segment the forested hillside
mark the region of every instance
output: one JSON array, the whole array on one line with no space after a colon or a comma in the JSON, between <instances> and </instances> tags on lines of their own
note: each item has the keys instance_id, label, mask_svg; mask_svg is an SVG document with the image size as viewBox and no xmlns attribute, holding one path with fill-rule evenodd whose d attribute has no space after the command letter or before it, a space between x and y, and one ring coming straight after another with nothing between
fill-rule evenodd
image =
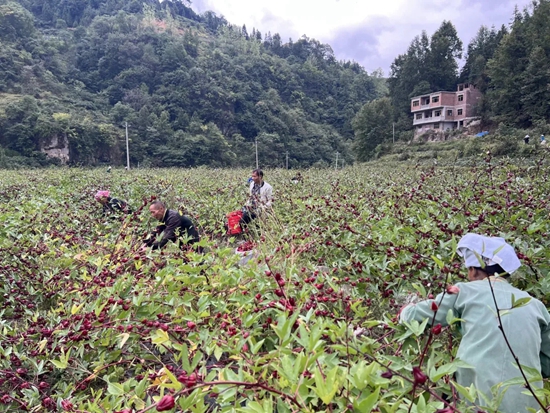
<instances>
[{"instance_id":1,"label":"forested hillside","mask_svg":"<svg viewBox=\"0 0 550 413\"><path fill-rule=\"evenodd\" d=\"M52 163L46 152L70 164L93 165L125 163L124 124L129 124L131 164L150 166L249 166L254 164L254 143L257 139L262 166L284 166L288 152L290 167L330 164L337 154L352 163L351 143L354 136L352 119L363 104L386 94L385 80L377 73L370 75L357 63L337 61L330 47L305 36L296 41L283 42L279 35L234 26L210 12L198 16L183 1L129 0L0 0L0 167Z\"/></svg>"},{"instance_id":2,"label":"forested hillside","mask_svg":"<svg viewBox=\"0 0 550 413\"><path fill-rule=\"evenodd\" d=\"M392 64L388 80L389 98L378 99L364 104L354 122L356 155L359 160L368 160L379 155L390 146L393 140L410 142L413 137L410 101L412 97L439 91L454 91L458 83L474 84L483 94L481 101L475 108L477 116L481 118L480 130L490 130L492 135L515 142L527 133L537 136L541 134L550 134L550 36L550 0L534 0L529 8L521 10L516 9L510 19L511 23L498 28L482 26L465 49L452 22L444 21L431 36L424 31L412 40L406 52L396 57ZM456 135L454 130L448 135Z\"/></svg>"}]
</instances>

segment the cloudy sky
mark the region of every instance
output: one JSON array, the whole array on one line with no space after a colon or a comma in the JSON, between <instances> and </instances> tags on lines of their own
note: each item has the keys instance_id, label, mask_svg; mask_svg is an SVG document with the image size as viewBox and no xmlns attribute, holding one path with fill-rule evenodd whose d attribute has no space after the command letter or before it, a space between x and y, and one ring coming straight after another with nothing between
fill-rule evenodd
<instances>
[{"instance_id":1,"label":"cloudy sky","mask_svg":"<svg viewBox=\"0 0 550 413\"><path fill-rule=\"evenodd\" d=\"M191 7L199 13L210 10L222 15L232 24L241 25L246 24L249 34L254 26L263 34L268 32L279 33L286 43L289 37L295 40L304 35L330 45L338 60L353 60L359 62L369 73L380 67L387 76L391 64L397 55L405 52L414 37L426 29L429 36L438 28L443 20L449 20L454 24L465 48L477 32L481 25L499 27L503 24L508 25L511 21L515 5L521 10L531 4L530 0L319 0L192 0Z\"/></svg>"}]
</instances>

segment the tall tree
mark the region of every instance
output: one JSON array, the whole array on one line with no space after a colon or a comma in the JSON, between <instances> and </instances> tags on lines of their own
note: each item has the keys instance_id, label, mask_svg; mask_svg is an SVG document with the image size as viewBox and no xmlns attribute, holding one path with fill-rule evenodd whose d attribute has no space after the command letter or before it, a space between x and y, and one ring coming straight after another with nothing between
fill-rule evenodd
<instances>
[{"instance_id":1,"label":"tall tree","mask_svg":"<svg viewBox=\"0 0 550 413\"><path fill-rule=\"evenodd\" d=\"M476 35L470 42L468 46L465 62L460 74L460 81L475 84L482 92L486 91L489 80L486 67L487 63L493 56L501 40L508 31L504 25L497 31L493 26L490 30L485 26L481 26Z\"/></svg>"},{"instance_id":2,"label":"tall tree","mask_svg":"<svg viewBox=\"0 0 550 413\"><path fill-rule=\"evenodd\" d=\"M392 137L392 108L390 98L381 98L365 104L354 118L352 123L355 134L354 148L356 152L358 160L363 161L369 160L374 156L376 147L383 142L389 142Z\"/></svg>"},{"instance_id":3,"label":"tall tree","mask_svg":"<svg viewBox=\"0 0 550 413\"><path fill-rule=\"evenodd\" d=\"M550 62L543 47L537 46L532 51L529 57L529 62L525 71L522 76L521 101L525 113L528 117L527 121L531 123L538 121L544 121L548 119L550 114Z\"/></svg>"},{"instance_id":4,"label":"tall tree","mask_svg":"<svg viewBox=\"0 0 550 413\"><path fill-rule=\"evenodd\" d=\"M426 72L423 76L430 84L433 91L442 90L455 90L458 77L458 59L462 59L462 41L459 39L455 28L450 21L443 21L438 30L432 35L430 45L430 50L428 54L427 64L425 68Z\"/></svg>"},{"instance_id":5,"label":"tall tree","mask_svg":"<svg viewBox=\"0 0 550 413\"><path fill-rule=\"evenodd\" d=\"M398 56L392 64L388 84L393 110L393 118L398 124L398 136L403 131L412 129L412 124L410 112L410 99L419 94L429 93L440 90L454 90L458 79L458 61L461 57L462 49L462 42L458 37L455 29L451 22L444 21L430 39L425 31L413 39L406 53Z\"/></svg>"}]
</instances>

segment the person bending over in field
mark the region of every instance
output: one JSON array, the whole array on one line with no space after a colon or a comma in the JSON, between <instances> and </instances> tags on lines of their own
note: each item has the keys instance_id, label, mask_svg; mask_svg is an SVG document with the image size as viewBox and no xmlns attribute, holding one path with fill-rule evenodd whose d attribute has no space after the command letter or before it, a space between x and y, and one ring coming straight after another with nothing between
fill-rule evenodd
<instances>
[{"instance_id":1,"label":"person bending over in field","mask_svg":"<svg viewBox=\"0 0 550 413\"><path fill-rule=\"evenodd\" d=\"M110 192L107 190L103 190L97 192L94 197L96 201L103 205L103 215L122 212L123 213L128 214L132 212L129 206L126 201L120 200L110 197Z\"/></svg>"},{"instance_id":2,"label":"person bending over in field","mask_svg":"<svg viewBox=\"0 0 550 413\"><path fill-rule=\"evenodd\" d=\"M471 233L466 235L458 242L457 254L463 257L468 271L468 283L458 283L437 296L434 300L428 300L405 306L400 312L400 322L421 321L427 319L435 324L447 325L447 316L450 311L453 317L460 319L460 329L462 337L457 353L459 359L469 364L473 368L459 368L456 373L456 380L461 386L473 386L489 400L494 400L490 387L521 375L511 352L499 327L499 320L496 315L499 310L503 330L520 364L541 373L544 378L550 375L550 316L545 306L527 293L508 284L508 278L521 264L513 248L501 238L483 236ZM536 399L526 391L523 383L500 389L505 392L498 411L510 413L527 412L527 408L540 409ZM513 307L512 302L524 298L529 299L526 304ZM479 396L476 401L477 406L484 406L487 402ZM535 388L542 387L542 381L532 381L531 385Z\"/></svg>"},{"instance_id":3,"label":"person bending over in field","mask_svg":"<svg viewBox=\"0 0 550 413\"><path fill-rule=\"evenodd\" d=\"M271 209L272 201L272 194L273 190L272 186L263 180L264 175L262 169L255 169L252 173L252 181L249 188L249 198L246 204L243 208L243 215L240 221L241 226L245 226L260 215L260 216L266 214Z\"/></svg>"},{"instance_id":4,"label":"person bending over in field","mask_svg":"<svg viewBox=\"0 0 550 413\"><path fill-rule=\"evenodd\" d=\"M160 201L154 201L149 208L151 215L160 222L160 223L144 242L140 250L143 251L149 247L153 249L161 249L170 241L176 242L181 248L200 242L200 238L197 230L191 219L186 216L182 215L179 211L167 209L164 203ZM203 252L201 247L195 248L197 252ZM162 234L160 241L156 238Z\"/></svg>"}]
</instances>

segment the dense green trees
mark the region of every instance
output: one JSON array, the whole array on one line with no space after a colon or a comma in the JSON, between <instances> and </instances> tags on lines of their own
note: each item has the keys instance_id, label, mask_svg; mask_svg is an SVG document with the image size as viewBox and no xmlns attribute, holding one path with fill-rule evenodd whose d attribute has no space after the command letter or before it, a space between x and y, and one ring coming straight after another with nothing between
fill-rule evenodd
<instances>
[{"instance_id":1,"label":"dense green trees","mask_svg":"<svg viewBox=\"0 0 550 413\"><path fill-rule=\"evenodd\" d=\"M389 90L394 112L393 118L397 121L399 136L401 132L412 128L412 122L410 116L410 99L415 96L440 90L455 90L458 77L458 60L462 55L462 44L452 23L444 20L437 31L430 37L424 31L420 36L416 36L411 43L406 53L398 56L391 65L391 72L388 81Z\"/></svg>"},{"instance_id":2,"label":"dense green trees","mask_svg":"<svg viewBox=\"0 0 550 413\"><path fill-rule=\"evenodd\" d=\"M392 118L393 112L390 98L381 98L368 103L364 105L353 120L353 126L356 131L356 139L354 143L357 159L361 161L365 161L371 159L375 153L376 146L385 142L391 142L392 138Z\"/></svg>"},{"instance_id":3,"label":"dense green trees","mask_svg":"<svg viewBox=\"0 0 550 413\"><path fill-rule=\"evenodd\" d=\"M371 158L394 125L396 141L411 139L410 97L441 90L454 90L458 82L474 83L485 95L478 109L485 125L507 123L520 128L547 122L550 115L550 31L550 0L536 0L529 11L516 11L510 28L481 28L468 45L464 65L459 75L458 63L462 55L462 44L451 21L444 21L430 37L425 31L413 39L406 52L396 57L387 80L378 72L369 74L355 62L338 62L330 46L305 36L285 43L279 34L235 26L211 11L197 16L183 0L90 0L86 1L66 0L0 0L0 142L4 156L22 156L44 162L43 148L53 142L68 146L72 164L124 163L123 123L130 123L131 162L156 166L254 165L254 141L258 141L262 166L284 166L288 152L290 167L332 164L337 151L348 163ZM55 114L67 114L65 121Z\"/></svg>"},{"instance_id":4,"label":"dense green trees","mask_svg":"<svg viewBox=\"0 0 550 413\"><path fill-rule=\"evenodd\" d=\"M550 32L550 0L535 0L529 8L522 11L516 10L509 28L502 26L499 30L482 26L468 45L464 64L458 76L458 62L462 54L462 44L452 24L444 21L436 32L430 37L424 32L413 39L406 53L399 55L393 62L388 83L397 139L409 139L412 135L412 119L410 113L410 101L412 97L440 90L455 90L456 84L462 82L474 84L484 95L477 109L482 118L484 128L495 127L502 123L517 127L528 128L534 125L547 124L550 117ZM363 136L368 132L357 123L356 136Z\"/></svg>"},{"instance_id":5,"label":"dense green trees","mask_svg":"<svg viewBox=\"0 0 550 413\"><path fill-rule=\"evenodd\" d=\"M4 147L28 156L39 153L43 146L40 136L57 133L51 120L54 113L70 114L70 122L63 134L68 142L72 162L91 164L102 162L120 163L124 162L122 141L124 121L130 124L131 162L159 166L234 165L254 165L254 141L258 139L263 166L284 166L288 152L290 166L305 166L331 163L337 151L350 163L354 159L349 149L354 136L351 121L363 103L385 95L385 82L378 74L370 75L356 64L337 62L330 47L305 36L294 42L283 43L278 34L262 36L257 30L234 26L210 12L198 17L183 1L146 1L98 0L85 2L70 0L29 0L24 3L28 11L17 5L19 27L13 23L0 25L13 47L0 52L0 91L0 139ZM16 118L1 114L9 96L21 105L21 98L32 90L35 105L29 119L18 125ZM26 54L17 51L16 43L21 37L10 35L25 24L32 26L24 31L33 46ZM31 11L38 21L35 33ZM110 126L99 131L97 124ZM26 132L24 137L17 135L17 130ZM29 74L20 69L33 67Z\"/></svg>"},{"instance_id":6,"label":"dense green trees","mask_svg":"<svg viewBox=\"0 0 550 413\"><path fill-rule=\"evenodd\" d=\"M487 63L487 71L489 79L487 98L491 117L494 122L504 122L522 127L528 127L537 122L547 122L550 116L550 107L549 103L550 67L548 58L550 51L550 2L546 0L541 0L533 3L533 9L532 13L516 11L510 32L504 35L495 51L493 58Z\"/></svg>"}]
</instances>

